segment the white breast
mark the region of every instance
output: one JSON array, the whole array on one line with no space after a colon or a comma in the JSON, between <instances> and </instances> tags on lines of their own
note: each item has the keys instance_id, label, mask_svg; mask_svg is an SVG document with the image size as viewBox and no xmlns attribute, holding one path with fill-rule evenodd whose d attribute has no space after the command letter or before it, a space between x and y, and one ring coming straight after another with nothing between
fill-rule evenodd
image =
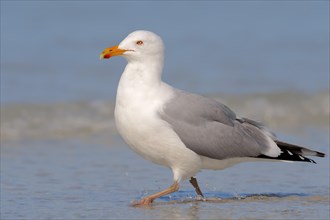
<instances>
[{"instance_id":1,"label":"white breast","mask_svg":"<svg viewBox=\"0 0 330 220\"><path fill-rule=\"evenodd\" d=\"M150 87L144 84L140 84L129 80L121 79L118 87L115 112L115 118L117 129L127 144L137 153L149 161L172 168L175 180L185 179L195 174L201 168L201 157L186 147L167 122L163 120L158 116L158 112L161 111L163 104L170 100L172 96L171 88L166 84L163 83L157 87Z\"/></svg>"}]
</instances>

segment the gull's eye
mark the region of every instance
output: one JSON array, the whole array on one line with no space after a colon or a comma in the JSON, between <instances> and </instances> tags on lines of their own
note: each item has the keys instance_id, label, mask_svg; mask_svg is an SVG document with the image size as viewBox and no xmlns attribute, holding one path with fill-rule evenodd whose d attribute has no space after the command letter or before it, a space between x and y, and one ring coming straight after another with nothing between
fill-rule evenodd
<instances>
[{"instance_id":1,"label":"gull's eye","mask_svg":"<svg viewBox=\"0 0 330 220\"><path fill-rule=\"evenodd\" d=\"M140 40L135 43L140 46L143 45L143 41Z\"/></svg>"}]
</instances>

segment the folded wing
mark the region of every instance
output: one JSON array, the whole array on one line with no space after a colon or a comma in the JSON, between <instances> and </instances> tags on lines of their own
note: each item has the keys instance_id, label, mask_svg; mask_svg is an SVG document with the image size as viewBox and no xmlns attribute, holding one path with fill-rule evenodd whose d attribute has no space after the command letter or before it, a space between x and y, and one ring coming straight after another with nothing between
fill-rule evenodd
<instances>
[{"instance_id":1,"label":"folded wing","mask_svg":"<svg viewBox=\"0 0 330 220\"><path fill-rule=\"evenodd\" d=\"M280 155L281 151L274 141L276 139L274 134L265 129L261 124L245 118L237 118L235 113L223 104L212 99L178 90L175 90L175 96L167 103L160 114L161 118L170 124L175 131L186 146L188 148L200 155L215 159L223 159L235 157L257 157L260 155L265 155L269 157L276 157Z\"/></svg>"}]
</instances>

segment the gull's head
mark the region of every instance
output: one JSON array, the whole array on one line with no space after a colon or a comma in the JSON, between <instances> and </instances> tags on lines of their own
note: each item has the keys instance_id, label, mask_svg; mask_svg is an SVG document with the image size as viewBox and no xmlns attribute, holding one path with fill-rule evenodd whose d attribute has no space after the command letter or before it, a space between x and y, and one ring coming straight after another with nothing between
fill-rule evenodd
<instances>
[{"instance_id":1,"label":"gull's head","mask_svg":"<svg viewBox=\"0 0 330 220\"><path fill-rule=\"evenodd\" d=\"M120 44L106 49L100 54L100 59L108 59L114 56L122 56L129 60L144 60L153 59L157 57L162 59L164 52L164 47L162 39L154 33L149 31L139 30L133 32L126 37Z\"/></svg>"}]
</instances>

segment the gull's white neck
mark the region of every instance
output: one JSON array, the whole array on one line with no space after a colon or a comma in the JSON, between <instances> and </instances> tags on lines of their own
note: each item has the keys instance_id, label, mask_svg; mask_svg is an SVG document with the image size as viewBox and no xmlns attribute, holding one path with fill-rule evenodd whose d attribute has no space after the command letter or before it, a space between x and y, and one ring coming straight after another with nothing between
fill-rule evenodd
<instances>
[{"instance_id":1,"label":"gull's white neck","mask_svg":"<svg viewBox=\"0 0 330 220\"><path fill-rule=\"evenodd\" d=\"M119 105L127 107L140 103L148 103L156 101L157 97L161 91L162 84L161 78L163 67L163 56L157 57L148 57L142 60L128 60L128 63L122 75L117 89L116 108L120 106Z\"/></svg>"},{"instance_id":2,"label":"gull's white neck","mask_svg":"<svg viewBox=\"0 0 330 220\"><path fill-rule=\"evenodd\" d=\"M154 62L150 61L150 62L129 61L122 75L120 80L119 85L123 83L130 83L142 86L152 87L159 86L161 83L161 78L163 67L163 61L159 62Z\"/></svg>"},{"instance_id":3,"label":"gull's white neck","mask_svg":"<svg viewBox=\"0 0 330 220\"><path fill-rule=\"evenodd\" d=\"M141 59L136 60L132 60L128 59L128 63L125 68L124 72L123 72L119 82L117 93L117 99L122 96L126 96L125 98L129 98L127 96L131 94L123 94L123 93L132 92L132 96L137 93L146 93L156 89L160 87L162 83L161 78L163 67L164 60L162 55L158 55L160 56L144 57Z\"/></svg>"}]
</instances>

